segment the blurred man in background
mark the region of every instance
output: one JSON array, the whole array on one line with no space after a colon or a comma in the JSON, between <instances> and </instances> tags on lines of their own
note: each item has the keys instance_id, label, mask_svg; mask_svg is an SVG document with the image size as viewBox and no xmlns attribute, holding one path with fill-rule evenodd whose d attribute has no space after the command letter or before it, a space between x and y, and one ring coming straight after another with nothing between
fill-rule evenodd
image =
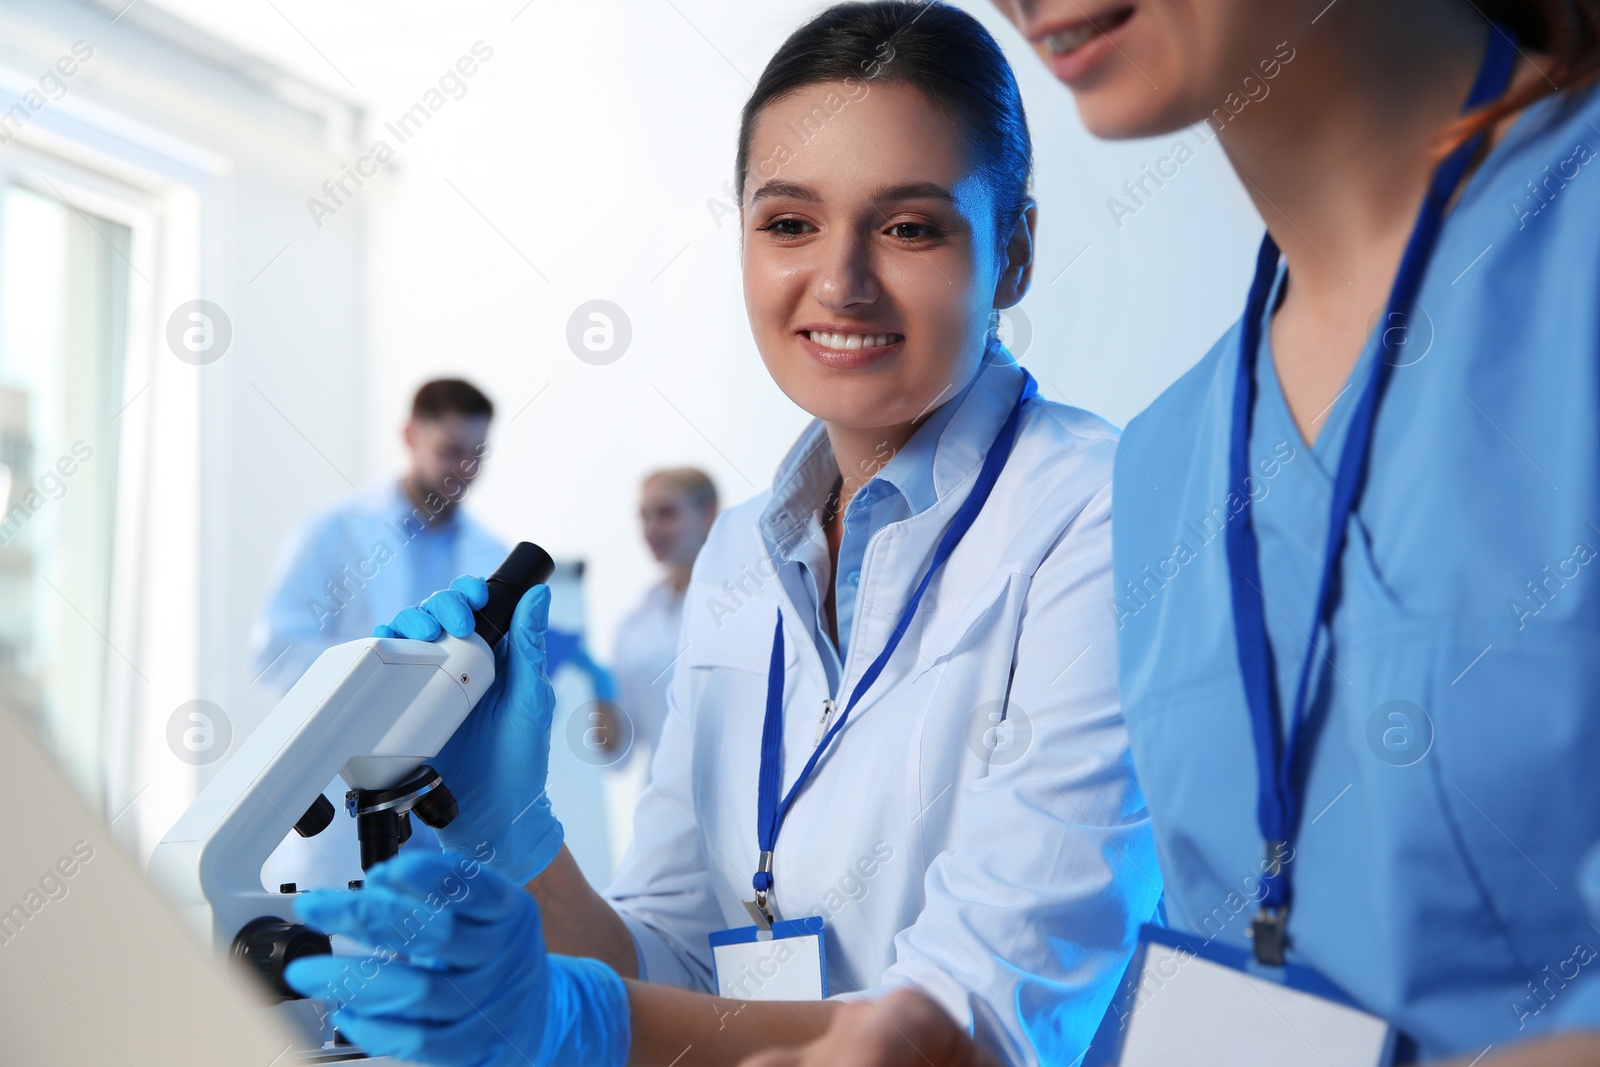
<instances>
[{"instance_id":1,"label":"blurred man in background","mask_svg":"<svg viewBox=\"0 0 1600 1067\"><path fill-rule=\"evenodd\" d=\"M290 539L280 559L252 637L252 672L274 699L286 692L324 649L371 634L374 628L464 574L488 576L505 556L507 547L462 510L461 501L489 455L488 434L494 410L490 399L465 380L444 379L427 382L417 392L403 434L411 461L405 474L358 491L310 515ZM336 780L325 793L341 814L327 831L310 841L291 836L263 871L268 885L293 881L300 887L341 885L361 876L353 820L342 816L344 784ZM431 832L414 822L414 843L433 845Z\"/></svg>"}]
</instances>

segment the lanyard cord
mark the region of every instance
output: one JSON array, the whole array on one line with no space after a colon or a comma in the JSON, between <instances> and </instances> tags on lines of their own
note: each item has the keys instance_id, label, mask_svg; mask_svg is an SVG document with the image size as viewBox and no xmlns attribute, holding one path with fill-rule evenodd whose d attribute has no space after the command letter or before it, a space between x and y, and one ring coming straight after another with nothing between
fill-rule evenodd
<instances>
[{"instance_id":1,"label":"lanyard cord","mask_svg":"<svg viewBox=\"0 0 1600 1067\"><path fill-rule=\"evenodd\" d=\"M784 681L784 640L781 608L777 613L769 675L758 784L757 830L761 859L752 883L761 906L772 886L771 861L776 838L789 811L837 735L844 729L854 707L877 679L910 626L922 598L935 575L955 549L984 506L1014 446L1024 406L1037 392L1036 382L1025 370L1022 390L989 449L975 483L938 544L933 559L898 620L883 650L870 664L854 688L841 715L818 744L786 796L779 803Z\"/></svg>"},{"instance_id":2,"label":"lanyard cord","mask_svg":"<svg viewBox=\"0 0 1600 1067\"><path fill-rule=\"evenodd\" d=\"M1316 637L1329 615L1348 524L1364 483L1377 409L1394 366L1379 353L1353 411L1335 476L1312 627L1300 666L1286 738L1278 706L1273 663L1266 632L1257 543L1249 494L1238 520L1228 526L1226 542L1238 658L1250 715L1258 778L1257 821L1266 845L1262 914L1253 926L1259 962L1282 966L1290 882L1285 856L1298 826L1301 799L1295 778L1310 679L1318 652ZM1458 147L1437 166L1396 274L1383 322L1404 321L1414 303L1443 224L1445 210L1486 138L1481 132ZM1249 473L1248 448L1254 396L1254 367L1260 346L1266 307L1281 255L1269 233L1263 238L1243 320L1229 452L1230 482L1242 485ZM1499 97L1508 85L1516 52L1514 40L1496 24L1491 30L1489 46L1464 108L1467 112Z\"/></svg>"}]
</instances>

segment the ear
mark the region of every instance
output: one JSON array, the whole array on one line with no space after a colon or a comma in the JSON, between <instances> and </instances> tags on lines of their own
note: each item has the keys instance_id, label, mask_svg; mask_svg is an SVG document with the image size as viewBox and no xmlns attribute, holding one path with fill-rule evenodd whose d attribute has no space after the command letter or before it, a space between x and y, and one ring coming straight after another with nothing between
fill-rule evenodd
<instances>
[{"instance_id":1,"label":"ear","mask_svg":"<svg viewBox=\"0 0 1600 1067\"><path fill-rule=\"evenodd\" d=\"M408 419L403 428L403 440L408 450L415 451L415 419Z\"/></svg>"},{"instance_id":2,"label":"ear","mask_svg":"<svg viewBox=\"0 0 1600 1067\"><path fill-rule=\"evenodd\" d=\"M1012 307L1021 301L1030 288L1034 259L1034 248L1037 223L1037 205L1030 197L1025 205L1005 245L1003 256L1004 261L994 294L994 308L1001 309Z\"/></svg>"}]
</instances>

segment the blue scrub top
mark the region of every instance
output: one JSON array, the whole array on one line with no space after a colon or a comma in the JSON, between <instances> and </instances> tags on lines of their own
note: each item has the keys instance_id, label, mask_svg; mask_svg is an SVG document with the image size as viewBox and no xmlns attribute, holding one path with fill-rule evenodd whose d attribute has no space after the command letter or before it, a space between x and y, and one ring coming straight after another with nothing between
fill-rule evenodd
<instances>
[{"instance_id":1,"label":"blue scrub top","mask_svg":"<svg viewBox=\"0 0 1600 1067\"><path fill-rule=\"evenodd\" d=\"M1379 324L1351 379L1363 383L1375 357L1397 364L1377 418L1367 483L1349 530L1333 617L1312 681L1302 821L1295 854L1290 959L1313 966L1415 1039L1422 1057L1467 1054L1557 1025L1600 1025L1600 932L1582 906L1579 862L1600 836L1600 322L1600 94L1593 90L1532 106L1470 178L1446 222L1409 323ZM1309 447L1294 424L1273 371L1268 331L1258 360L1249 485L1228 485L1227 456L1240 326L1126 429L1114 477L1114 565L1123 703L1139 775L1148 796L1174 926L1242 947L1261 892L1256 768L1234 637L1224 534L1248 493L1254 501L1268 632L1283 709L1306 647L1334 470L1357 388L1340 396Z\"/></svg>"}]
</instances>

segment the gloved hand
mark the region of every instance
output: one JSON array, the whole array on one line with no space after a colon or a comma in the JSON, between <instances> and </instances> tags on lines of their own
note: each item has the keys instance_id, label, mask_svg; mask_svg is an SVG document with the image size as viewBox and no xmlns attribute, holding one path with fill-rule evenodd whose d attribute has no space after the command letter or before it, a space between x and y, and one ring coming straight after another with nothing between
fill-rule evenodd
<instances>
[{"instance_id":1,"label":"gloved hand","mask_svg":"<svg viewBox=\"0 0 1600 1067\"><path fill-rule=\"evenodd\" d=\"M485 861L520 885L543 871L561 851L564 830L553 814L546 792L554 696L545 671L545 642L550 590L541 584L530 589L517 605L508 634L496 650L496 674L493 683L432 763L457 800L459 816L437 832L443 849ZM461 576L446 590L432 594L421 606L403 609L390 624L377 627L373 636L436 640L444 633L463 638L474 631L473 610L487 604L488 590L484 579Z\"/></svg>"},{"instance_id":2,"label":"gloved hand","mask_svg":"<svg viewBox=\"0 0 1600 1067\"><path fill-rule=\"evenodd\" d=\"M289 985L306 996L330 1003L337 1028L369 1054L451 1067L623 1067L631 1041L627 988L615 972L598 961L547 955L539 911L532 896L491 869L459 856L421 852L403 854L370 870L362 891L312 890L296 896L295 909L300 919L327 933L345 935L376 950L366 957L314 956L293 960L284 973Z\"/></svg>"}]
</instances>

